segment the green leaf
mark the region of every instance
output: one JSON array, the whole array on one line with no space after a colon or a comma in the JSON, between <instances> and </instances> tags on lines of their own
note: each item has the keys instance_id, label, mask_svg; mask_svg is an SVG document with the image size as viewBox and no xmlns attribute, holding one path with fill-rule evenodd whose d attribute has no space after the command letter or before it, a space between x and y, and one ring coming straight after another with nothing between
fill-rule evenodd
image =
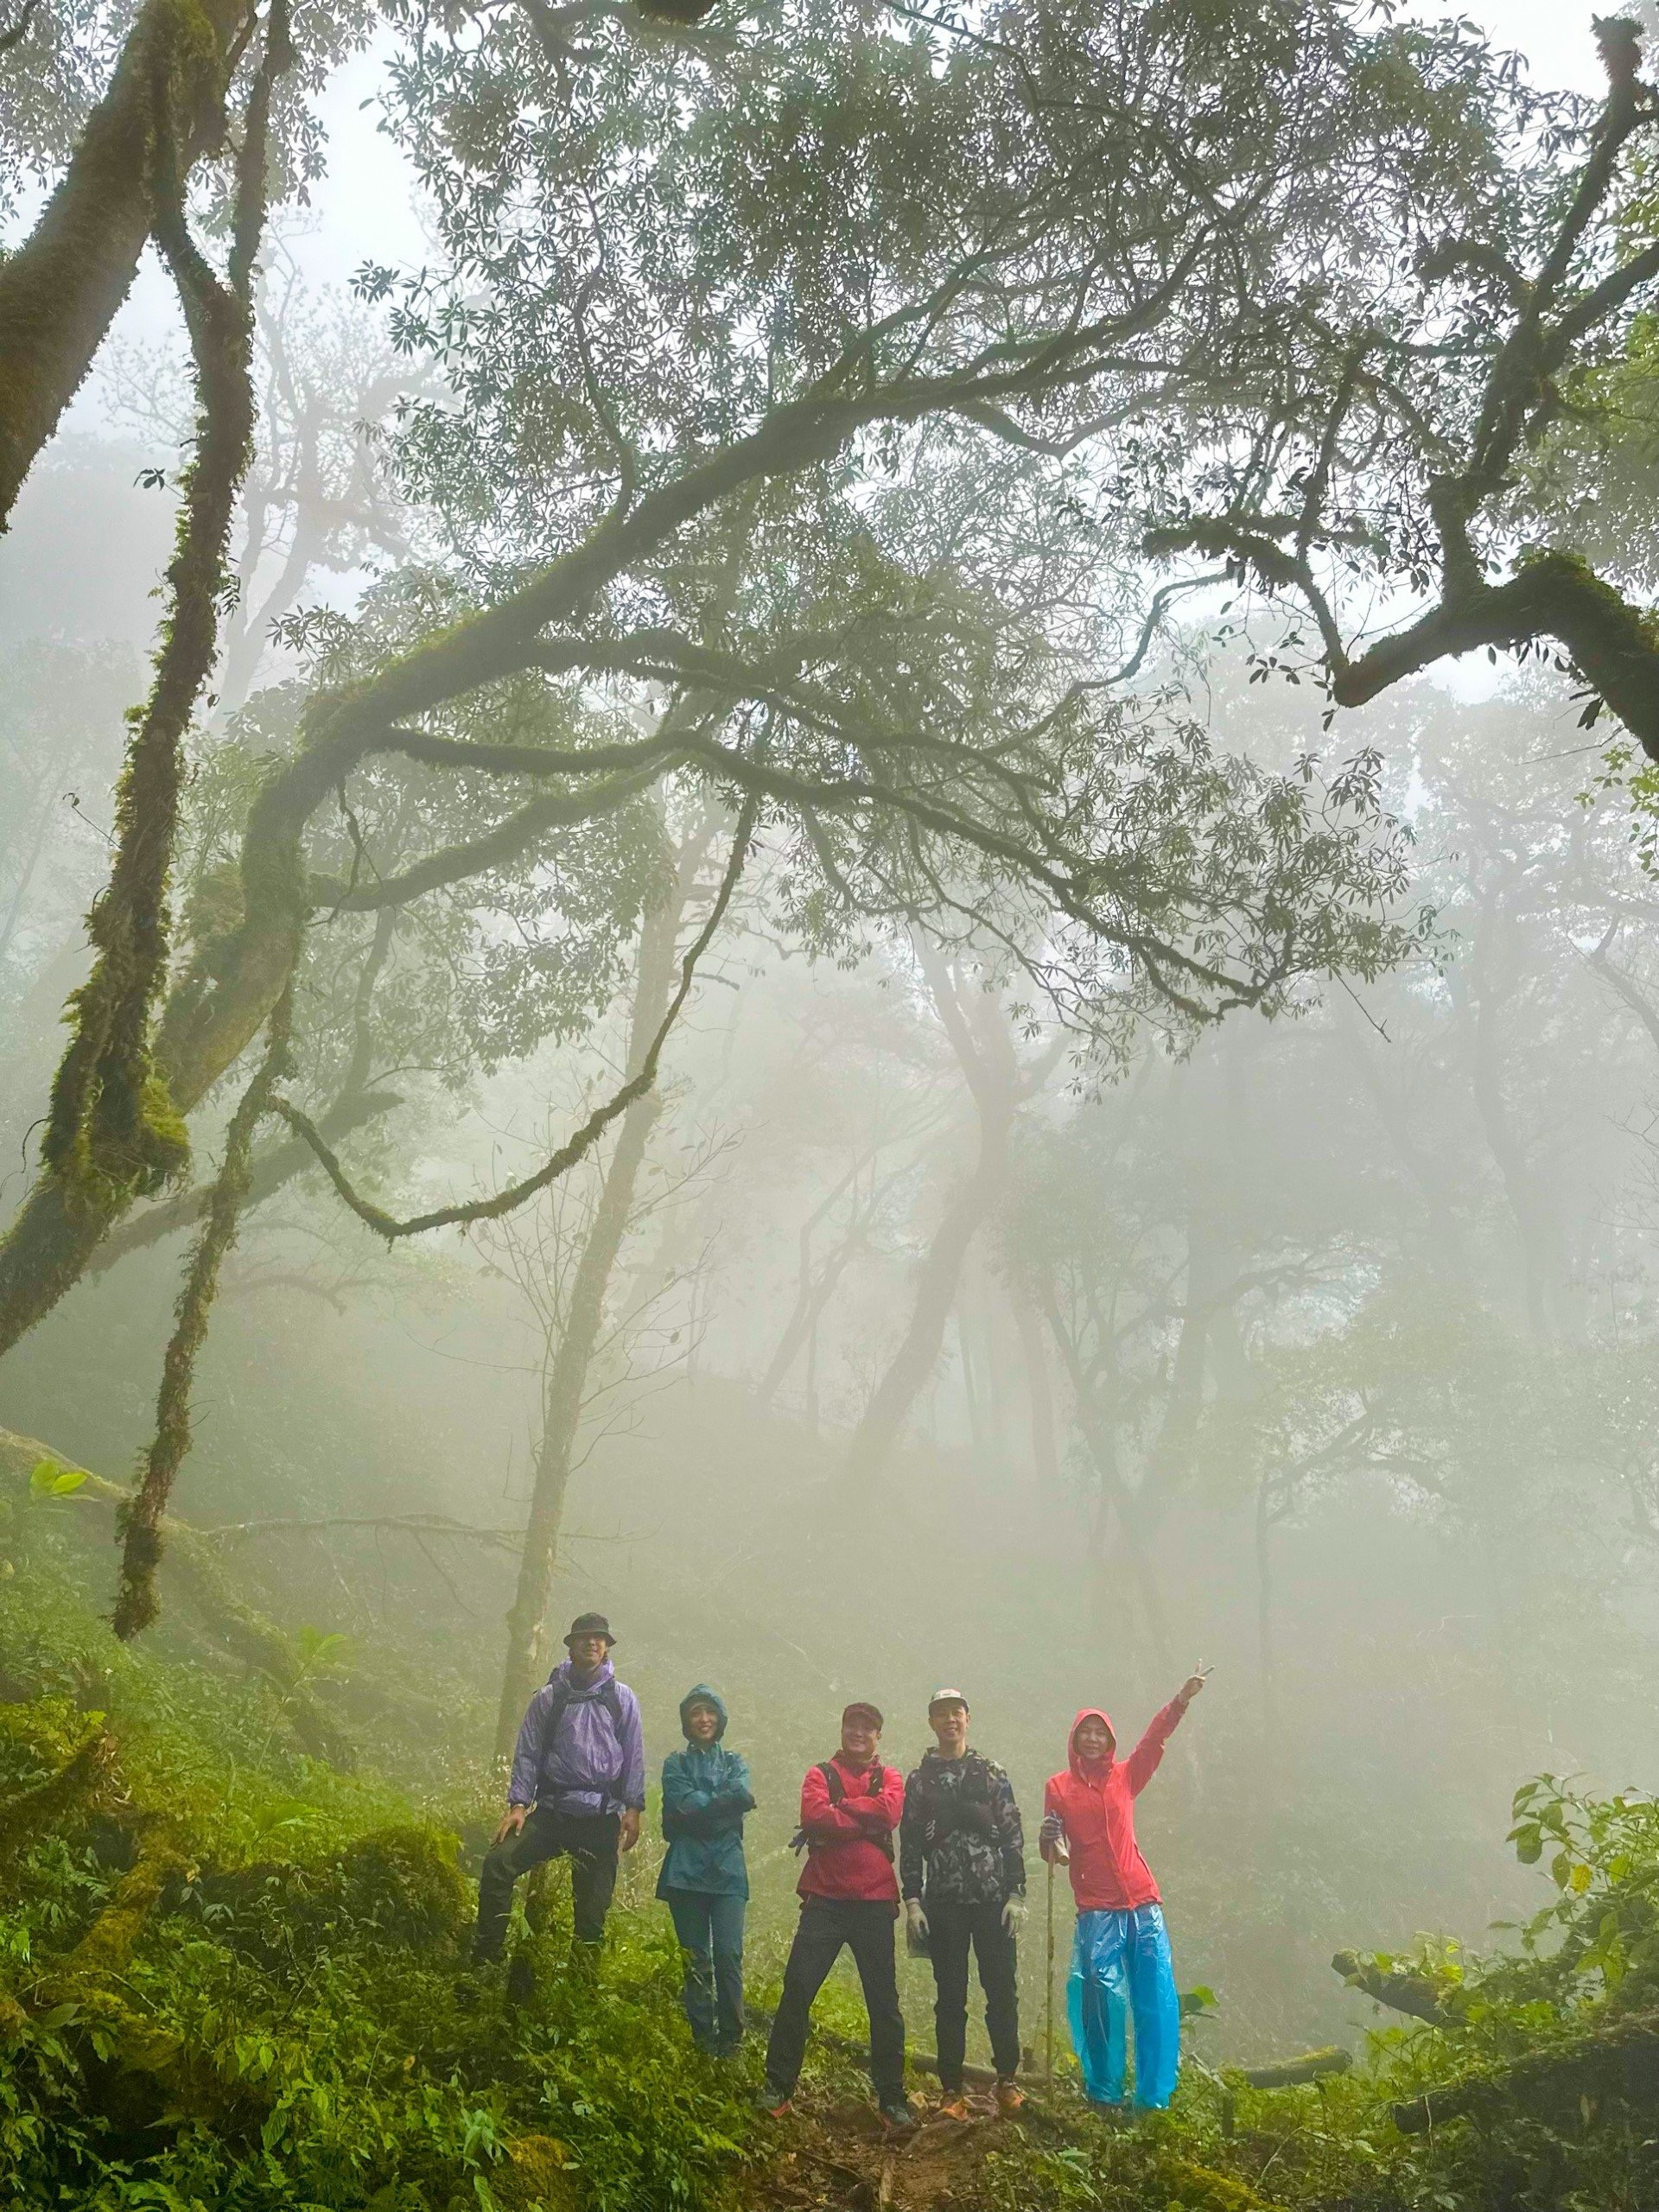
<instances>
[{"instance_id":1,"label":"green leaf","mask_svg":"<svg viewBox=\"0 0 1659 2212\"><path fill-rule=\"evenodd\" d=\"M66 1496L78 1491L88 1478L86 1470L66 1467L48 1458L43 1458L32 1466L29 1478L31 1493L42 1497Z\"/></svg>"}]
</instances>

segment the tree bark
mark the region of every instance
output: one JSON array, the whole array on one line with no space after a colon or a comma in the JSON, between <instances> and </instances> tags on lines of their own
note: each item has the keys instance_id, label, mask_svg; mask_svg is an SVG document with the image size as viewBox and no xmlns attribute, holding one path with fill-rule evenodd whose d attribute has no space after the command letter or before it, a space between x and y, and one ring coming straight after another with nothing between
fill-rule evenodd
<instances>
[{"instance_id":1,"label":"tree bark","mask_svg":"<svg viewBox=\"0 0 1659 2212\"><path fill-rule=\"evenodd\" d=\"M92 111L67 169L25 243L0 264L0 530L6 525L27 474L83 381L134 279L154 221L155 145L158 130L171 132L175 170L181 182L221 135L229 67L256 10L251 0L147 0L130 34L107 92Z\"/></svg>"}]
</instances>

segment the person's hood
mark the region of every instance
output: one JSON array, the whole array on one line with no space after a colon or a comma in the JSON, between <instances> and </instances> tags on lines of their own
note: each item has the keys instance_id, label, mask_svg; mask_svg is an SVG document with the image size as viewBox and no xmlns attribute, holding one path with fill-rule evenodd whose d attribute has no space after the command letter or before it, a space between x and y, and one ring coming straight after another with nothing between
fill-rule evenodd
<instances>
[{"instance_id":1,"label":"person's hood","mask_svg":"<svg viewBox=\"0 0 1659 2212\"><path fill-rule=\"evenodd\" d=\"M1102 1708L1082 1708L1076 1713L1068 1740L1068 1763L1071 1772L1080 1778L1084 1778L1085 1770L1077 1745L1077 1732L1084 1721L1092 1719L1103 1722L1112 1737L1112 1747L1103 1764L1109 1768L1115 1758L1116 1745L1116 1732L1109 1714Z\"/></svg>"},{"instance_id":2,"label":"person's hood","mask_svg":"<svg viewBox=\"0 0 1659 2212\"><path fill-rule=\"evenodd\" d=\"M689 1710L694 1703L706 1703L713 1707L717 1716L717 1724L714 1740L718 1743L723 1736L728 1724L727 1709L721 1698L710 1686L700 1683L693 1688L680 1702L679 1712L682 1730L688 1742L691 1742L688 1725Z\"/></svg>"},{"instance_id":3,"label":"person's hood","mask_svg":"<svg viewBox=\"0 0 1659 2212\"><path fill-rule=\"evenodd\" d=\"M587 1680L581 1682L576 1681L573 1662L568 1657L555 1667L549 1677L549 1683L564 1683L579 1694L586 1694L614 1678L614 1669L608 1655Z\"/></svg>"}]
</instances>

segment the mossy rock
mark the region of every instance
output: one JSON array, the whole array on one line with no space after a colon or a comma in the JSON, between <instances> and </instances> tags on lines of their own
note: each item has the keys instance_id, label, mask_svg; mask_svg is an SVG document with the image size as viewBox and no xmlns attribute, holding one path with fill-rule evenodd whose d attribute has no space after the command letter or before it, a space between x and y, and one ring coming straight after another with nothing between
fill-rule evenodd
<instances>
[{"instance_id":1,"label":"mossy rock","mask_svg":"<svg viewBox=\"0 0 1659 2212\"><path fill-rule=\"evenodd\" d=\"M467 1886L459 1867L456 1838L432 1828L413 1825L377 1830L350 1844L342 1860L345 1904L354 1917L372 1921L400 1941L419 1948L455 1940L465 1931L472 1917Z\"/></svg>"},{"instance_id":2,"label":"mossy rock","mask_svg":"<svg viewBox=\"0 0 1659 2212\"><path fill-rule=\"evenodd\" d=\"M488 2176L492 2192L505 2212L577 2212L580 2198L567 2146L556 2138L540 2134L521 2136L506 2143L506 2159Z\"/></svg>"}]
</instances>

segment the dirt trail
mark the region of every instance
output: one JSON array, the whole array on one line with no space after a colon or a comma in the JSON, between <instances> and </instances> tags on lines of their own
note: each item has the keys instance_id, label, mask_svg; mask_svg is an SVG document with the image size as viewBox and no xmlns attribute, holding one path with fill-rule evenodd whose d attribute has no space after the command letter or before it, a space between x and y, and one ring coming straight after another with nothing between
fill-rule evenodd
<instances>
[{"instance_id":1,"label":"dirt trail","mask_svg":"<svg viewBox=\"0 0 1659 2212\"><path fill-rule=\"evenodd\" d=\"M924 2212L978 2201L980 2171L987 2157L1000 2147L1010 2148L1010 2131L988 2097L969 2099L972 2116L966 2121L938 2118L918 2103L917 2131L906 2139L888 2135L871 2106L858 2103L798 2107L781 2138L778 2156L761 2173L750 2201L759 2212L804 2212L807 2207L827 2212ZM1043 2125L1034 2111L1021 2118Z\"/></svg>"}]
</instances>

